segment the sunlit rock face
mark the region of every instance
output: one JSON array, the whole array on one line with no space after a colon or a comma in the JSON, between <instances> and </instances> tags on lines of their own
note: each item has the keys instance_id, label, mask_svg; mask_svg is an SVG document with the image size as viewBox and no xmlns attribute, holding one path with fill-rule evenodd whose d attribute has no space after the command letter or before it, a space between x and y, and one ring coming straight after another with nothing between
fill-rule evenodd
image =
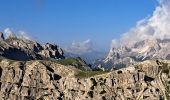
<instances>
[{"instance_id":1,"label":"sunlit rock face","mask_svg":"<svg viewBox=\"0 0 170 100\"><path fill-rule=\"evenodd\" d=\"M40 60L48 58L61 59L65 58L64 57L64 54L62 49L56 45L50 44L48 43L44 45L42 45L34 41L25 39L23 38L16 37L15 35L11 35L5 39L4 40L3 33L1 33L0 36L1 36L0 41L1 39L0 44L0 55L7 58L17 60L29 60L38 59Z\"/></svg>"},{"instance_id":2,"label":"sunlit rock face","mask_svg":"<svg viewBox=\"0 0 170 100\"><path fill-rule=\"evenodd\" d=\"M63 65L50 61L40 61L36 60L32 61L15 61L7 59L1 59L0 64L0 99L3 100L31 100L29 99L38 100L42 99L49 100L120 100L124 99L124 100L128 99L141 100L158 100L162 99L169 100L168 92L169 90L168 86L169 86L169 78L170 76L169 71L170 61L145 61L129 67L99 75L89 76L88 75L83 77L75 76L80 70L72 66L67 66Z\"/></svg>"}]
</instances>

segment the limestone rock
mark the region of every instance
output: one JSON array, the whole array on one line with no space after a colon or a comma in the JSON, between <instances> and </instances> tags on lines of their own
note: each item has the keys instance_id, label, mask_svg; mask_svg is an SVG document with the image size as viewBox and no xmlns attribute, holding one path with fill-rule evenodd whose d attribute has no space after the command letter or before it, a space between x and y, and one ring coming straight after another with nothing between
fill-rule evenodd
<instances>
[{"instance_id":1,"label":"limestone rock","mask_svg":"<svg viewBox=\"0 0 170 100\"><path fill-rule=\"evenodd\" d=\"M64 58L64 54L61 48L60 48L56 45L48 44L44 45L44 46L36 42L31 40L23 39L16 37L12 36L12 37L6 39L2 41L1 40L0 47L0 56L1 56L11 59L15 60L19 60L24 61L38 59L36 60L48 59L46 58L52 59L50 58L57 59L62 59Z\"/></svg>"},{"instance_id":2,"label":"limestone rock","mask_svg":"<svg viewBox=\"0 0 170 100\"><path fill-rule=\"evenodd\" d=\"M129 99L134 100L158 100L163 99L168 100L169 96L168 95L169 87L168 89L170 78L169 80L170 75L169 73L170 61L160 61L160 64L157 63L157 61L145 61L129 67L99 75L81 78L75 77L75 74L81 70L75 68L71 66L67 66L59 64L54 62L48 61L39 61L37 60L24 62L5 59L0 59L0 99L3 100L30 100L28 99L39 100L41 99L46 100L125 100Z\"/></svg>"},{"instance_id":3,"label":"limestone rock","mask_svg":"<svg viewBox=\"0 0 170 100\"><path fill-rule=\"evenodd\" d=\"M138 41L132 44L133 43L128 43L125 45L120 46L116 47L112 47L106 58L101 62L95 64L97 65L94 66L98 67L98 65L103 64L101 65L105 67L105 69L109 70L113 68L120 68L128 66L132 64L150 59L165 59L169 60L170 50L170 46L169 48L170 43L170 39L148 39L146 40Z\"/></svg>"},{"instance_id":4,"label":"limestone rock","mask_svg":"<svg viewBox=\"0 0 170 100\"><path fill-rule=\"evenodd\" d=\"M63 56L64 54L63 50L56 45L54 45L47 43L47 44L43 46L43 49L40 54L48 58L58 58L56 59L61 58L61 59L65 57Z\"/></svg>"}]
</instances>

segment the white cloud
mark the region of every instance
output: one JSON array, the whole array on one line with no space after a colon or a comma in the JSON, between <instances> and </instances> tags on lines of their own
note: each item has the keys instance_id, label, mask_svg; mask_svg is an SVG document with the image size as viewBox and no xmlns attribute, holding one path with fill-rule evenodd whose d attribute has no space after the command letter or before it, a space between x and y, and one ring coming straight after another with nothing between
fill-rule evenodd
<instances>
[{"instance_id":1,"label":"white cloud","mask_svg":"<svg viewBox=\"0 0 170 100\"><path fill-rule=\"evenodd\" d=\"M7 37L11 36L10 35L14 34L12 30L10 28L6 28L4 31L4 35Z\"/></svg>"},{"instance_id":2,"label":"white cloud","mask_svg":"<svg viewBox=\"0 0 170 100\"><path fill-rule=\"evenodd\" d=\"M15 35L14 32L11 30L13 29L7 28L4 30L4 33L5 37L9 37L10 35L15 36L22 39L33 40L25 31L21 31L21 30L17 32L16 33Z\"/></svg>"},{"instance_id":3,"label":"white cloud","mask_svg":"<svg viewBox=\"0 0 170 100\"><path fill-rule=\"evenodd\" d=\"M138 21L135 27L131 29L127 32L122 35L121 39L118 40L113 40L112 46L115 47L115 41L118 43L122 43L121 44L124 45L128 43L132 43L140 40L149 39L161 39L170 38L170 0L159 0L160 5L157 7L156 8L151 17L143 19L143 20ZM119 45L121 45L120 44L116 44Z\"/></svg>"},{"instance_id":4,"label":"white cloud","mask_svg":"<svg viewBox=\"0 0 170 100\"><path fill-rule=\"evenodd\" d=\"M76 41L72 42L72 43L70 47L66 48L66 51L74 54L81 54L89 52L93 50L93 45L92 41L88 39L88 40L83 41L79 42L74 42Z\"/></svg>"}]
</instances>

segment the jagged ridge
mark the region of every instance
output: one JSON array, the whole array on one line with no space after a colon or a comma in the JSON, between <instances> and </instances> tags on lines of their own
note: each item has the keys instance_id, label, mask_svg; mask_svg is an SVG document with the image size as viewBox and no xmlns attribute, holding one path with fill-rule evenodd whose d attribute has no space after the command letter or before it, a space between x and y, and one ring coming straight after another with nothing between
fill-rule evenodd
<instances>
[{"instance_id":1,"label":"jagged ridge","mask_svg":"<svg viewBox=\"0 0 170 100\"><path fill-rule=\"evenodd\" d=\"M63 59L64 57L64 53L62 49L56 45L50 44L48 43L44 45L42 45L34 41L29 40L22 38L16 37L15 35L11 35L5 39L3 35L3 33L0 33L1 38L0 39L0 56L4 56L3 57L15 60L20 60L24 61L23 60L27 61L28 60L40 60L50 58L59 59Z\"/></svg>"}]
</instances>

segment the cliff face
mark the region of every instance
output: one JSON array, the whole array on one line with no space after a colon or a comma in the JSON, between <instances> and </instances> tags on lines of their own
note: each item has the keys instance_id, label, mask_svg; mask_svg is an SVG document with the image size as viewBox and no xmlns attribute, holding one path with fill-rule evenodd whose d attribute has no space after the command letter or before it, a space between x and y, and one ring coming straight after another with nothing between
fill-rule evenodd
<instances>
[{"instance_id":1,"label":"cliff face","mask_svg":"<svg viewBox=\"0 0 170 100\"><path fill-rule=\"evenodd\" d=\"M77 73L82 72L81 70L74 68L76 67L70 66L62 65L56 62L50 61L39 61L37 60L24 62L5 59L0 60L0 100L125 100L129 99L136 100L158 100L163 99L168 100L169 96L170 76L169 70L170 62L166 61L146 61L130 67L114 71L99 75L88 76L91 72L87 73L84 77L77 76Z\"/></svg>"}]
</instances>

